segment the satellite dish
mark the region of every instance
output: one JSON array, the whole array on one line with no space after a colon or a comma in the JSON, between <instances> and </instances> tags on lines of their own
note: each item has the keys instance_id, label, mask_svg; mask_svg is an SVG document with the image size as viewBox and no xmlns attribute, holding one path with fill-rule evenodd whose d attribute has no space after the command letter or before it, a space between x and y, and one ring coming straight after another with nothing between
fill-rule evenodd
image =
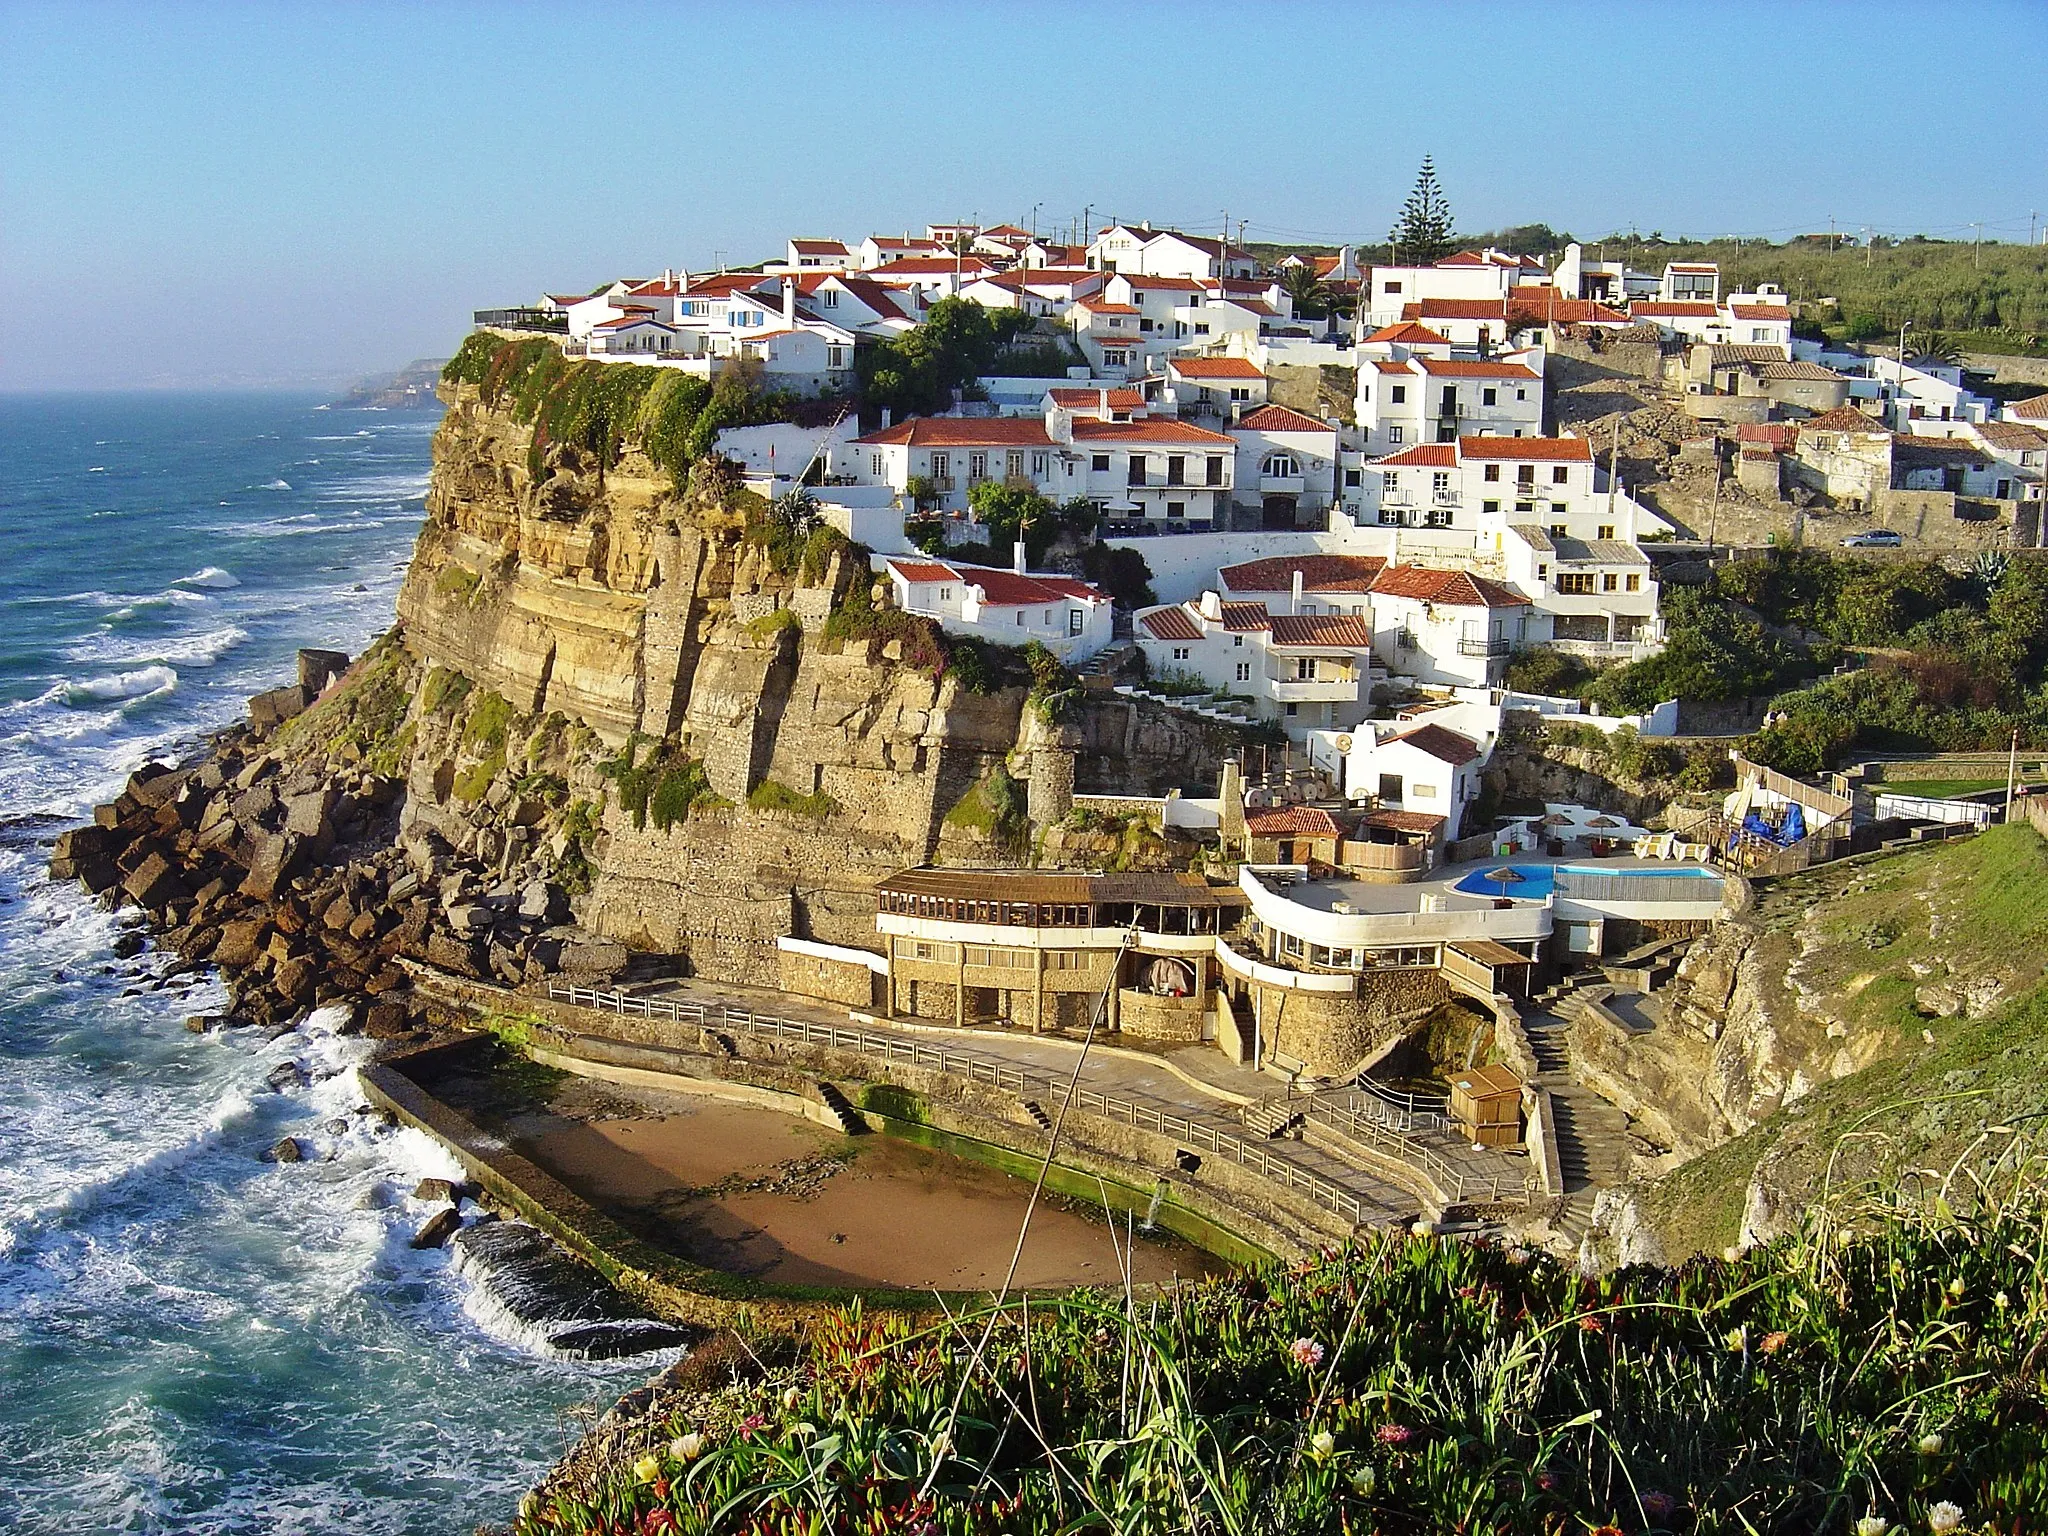
<instances>
[{"instance_id":1,"label":"satellite dish","mask_svg":"<svg viewBox=\"0 0 2048 1536\"><path fill-rule=\"evenodd\" d=\"M1349 734L1339 734L1335 739L1335 745L1338 753L1348 755L1353 746L1353 737Z\"/></svg>"}]
</instances>

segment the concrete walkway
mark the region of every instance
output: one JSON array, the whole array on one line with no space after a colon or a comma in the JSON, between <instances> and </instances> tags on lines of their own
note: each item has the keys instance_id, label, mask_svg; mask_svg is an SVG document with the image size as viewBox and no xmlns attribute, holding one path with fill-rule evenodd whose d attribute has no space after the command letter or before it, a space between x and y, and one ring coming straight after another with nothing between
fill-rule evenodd
<instances>
[{"instance_id":1,"label":"concrete walkway","mask_svg":"<svg viewBox=\"0 0 2048 1536\"><path fill-rule=\"evenodd\" d=\"M1231 1064L1214 1046L1187 1046L1159 1052L1130 1049L1098 1038L1082 1062L1077 1086L1212 1126L1249 1141L1258 1139L1242 1122L1245 1105L1281 1099L1288 1093L1284 1081ZM698 1004L710 1010L730 1007L839 1027L852 1024L875 1033L891 1034L1001 1062L1043 1076L1066 1080L1082 1057L1080 1038L991 1027L965 1027L883 1019L772 990L689 979L634 988L634 995ZM1279 1139L1269 1143L1273 1154L1350 1192L1368 1209L1368 1220L1406 1221L1419 1214L1418 1197L1365 1159L1353 1159L1304 1140ZM1415 1138L1474 1178L1503 1178L1518 1195L1524 1165L1493 1152L1478 1160L1454 1137L1439 1135ZM1056 1111L1057 1103L1044 1103L1048 1115Z\"/></svg>"}]
</instances>

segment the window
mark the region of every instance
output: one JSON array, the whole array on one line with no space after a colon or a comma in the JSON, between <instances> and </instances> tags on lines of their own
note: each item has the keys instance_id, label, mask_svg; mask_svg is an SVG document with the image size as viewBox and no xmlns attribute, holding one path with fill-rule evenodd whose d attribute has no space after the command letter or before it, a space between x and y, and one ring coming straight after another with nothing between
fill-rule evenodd
<instances>
[{"instance_id":1,"label":"window","mask_svg":"<svg viewBox=\"0 0 2048 1536\"><path fill-rule=\"evenodd\" d=\"M1177 661L1184 661L1189 659L1190 649L1184 645L1173 649L1172 654L1173 659Z\"/></svg>"},{"instance_id":2,"label":"window","mask_svg":"<svg viewBox=\"0 0 2048 1536\"><path fill-rule=\"evenodd\" d=\"M841 345L828 345L827 351L828 357L828 368L836 370L843 369L846 365L845 355L847 350Z\"/></svg>"},{"instance_id":3,"label":"window","mask_svg":"<svg viewBox=\"0 0 2048 1536\"><path fill-rule=\"evenodd\" d=\"M1383 291L1388 294L1399 294L1403 292L1403 284L1398 281L1390 281L1385 283Z\"/></svg>"},{"instance_id":4,"label":"window","mask_svg":"<svg viewBox=\"0 0 2048 1536\"><path fill-rule=\"evenodd\" d=\"M1526 401L1527 397L1527 393L1525 388L1518 388L1516 392L1516 397L1518 401Z\"/></svg>"},{"instance_id":5,"label":"window","mask_svg":"<svg viewBox=\"0 0 2048 1536\"><path fill-rule=\"evenodd\" d=\"M1500 478L1500 465L1495 462L1484 465L1483 478L1486 482L1498 482Z\"/></svg>"},{"instance_id":6,"label":"window","mask_svg":"<svg viewBox=\"0 0 2048 1536\"><path fill-rule=\"evenodd\" d=\"M1369 403L1371 399L1371 386L1362 384L1357 391L1357 400L1362 403Z\"/></svg>"},{"instance_id":7,"label":"window","mask_svg":"<svg viewBox=\"0 0 2048 1536\"><path fill-rule=\"evenodd\" d=\"M1180 455L1169 455L1167 459L1167 484L1175 486L1185 484L1185 457Z\"/></svg>"},{"instance_id":8,"label":"window","mask_svg":"<svg viewBox=\"0 0 2048 1536\"><path fill-rule=\"evenodd\" d=\"M935 452L931 454L931 474L934 478L943 479L950 474L950 456L945 453Z\"/></svg>"},{"instance_id":9,"label":"window","mask_svg":"<svg viewBox=\"0 0 2048 1536\"><path fill-rule=\"evenodd\" d=\"M1014 478L1022 477L1024 470L1024 454L1020 451L1013 451L1007 453L1005 459L1005 471L1007 477Z\"/></svg>"},{"instance_id":10,"label":"window","mask_svg":"<svg viewBox=\"0 0 2048 1536\"><path fill-rule=\"evenodd\" d=\"M1262 467L1262 472L1267 476L1273 478L1289 478L1297 476L1301 473L1299 463L1291 454L1275 453L1268 456Z\"/></svg>"},{"instance_id":11,"label":"window","mask_svg":"<svg viewBox=\"0 0 2048 1536\"><path fill-rule=\"evenodd\" d=\"M1515 514L1532 514L1535 506L1532 501L1517 500L1514 505Z\"/></svg>"},{"instance_id":12,"label":"window","mask_svg":"<svg viewBox=\"0 0 2048 1536\"><path fill-rule=\"evenodd\" d=\"M1355 469L1347 469L1344 473L1344 483L1347 488L1362 488L1362 472Z\"/></svg>"},{"instance_id":13,"label":"window","mask_svg":"<svg viewBox=\"0 0 2048 1536\"><path fill-rule=\"evenodd\" d=\"M951 599L951 591L950 586L940 586L938 593L938 599L942 602L949 602Z\"/></svg>"},{"instance_id":14,"label":"window","mask_svg":"<svg viewBox=\"0 0 2048 1536\"><path fill-rule=\"evenodd\" d=\"M1641 588L1641 577L1639 573L1631 573L1626 576L1625 590L1629 592L1639 592Z\"/></svg>"},{"instance_id":15,"label":"window","mask_svg":"<svg viewBox=\"0 0 2048 1536\"><path fill-rule=\"evenodd\" d=\"M1044 453L1033 453L1031 460L1031 472L1034 478L1042 479L1047 477L1049 470L1049 456Z\"/></svg>"},{"instance_id":16,"label":"window","mask_svg":"<svg viewBox=\"0 0 2048 1536\"><path fill-rule=\"evenodd\" d=\"M988 475L988 455L986 451L975 451L969 453L968 470L970 481L976 481L986 479Z\"/></svg>"},{"instance_id":17,"label":"window","mask_svg":"<svg viewBox=\"0 0 2048 1536\"><path fill-rule=\"evenodd\" d=\"M1206 483L1213 487L1224 485L1226 459L1220 456L1212 456L1207 459L1206 474Z\"/></svg>"},{"instance_id":18,"label":"window","mask_svg":"<svg viewBox=\"0 0 2048 1536\"><path fill-rule=\"evenodd\" d=\"M1602 541L1613 540L1615 536L1615 525L1598 525L1597 537Z\"/></svg>"},{"instance_id":19,"label":"window","mask_svg":"<svg viewBox=\"0 0 2048 1536\"><path fill-rule=\"evenodd\" d=\"M1432 489L1435 494L1442 495L1447 494L1450 489L1450 476L1448 471L1435 471L1432 475Z\"/></svg>"},{"instance_id":20,"label":"window","mask_svg":"<svg viewBox=\"0 0 2048 1536\"><path fill-rule=\"evenodd\" d=\"M1205 336L1211 333L1209 324L1202 322L1195 322L1192 328L1194 336Z\"/></svg>"},{"instance_id":21,"label":"window","mask_svg":"<svg viewBox=\"0 0 2048 1536\"><path fill-rule=\"evenodd\" d=\"M838 289L823 288L818 291L817 297L822 307L838 307L840 296Z\"/></svg>"},{"instance_id":22,"label":"window","mask_svg":"<svg viewBox=\"0 0 2048 1536\"><path fill-rule=\"evenodd\" d=\"M1594 591L1594 580L1590 574L1578 574L1566 573L1559 576L1557 580L1557 590L1561 595L1592 595Z\"/></svg>"},{"instance_id":23,"label":"window","mask_svg":"<svg viewBox=\"0 0 2048 1536\"><path fill-rule=\"evenodd\" d=\"M1500 510L1500 502L1496 499L1482 501L1482 512L1487 515L1497 515Z\"/></svg>"},{"instance_id":24,"label":"window","mask_svg":"<svg viewBox=\"0 0 2048 1536\"><path fill-rule=\"evenodd\" d=\"M1390 386L1390 402L1396 404L1405 403L1406 386Z\"/></svg>"},{"instance_id":25,"label":"window","mask_svg":"<svg viewBox=\"0 0 2048 1536\"><path fill-rule=\"evenodd\" d=\"M1569 471L1567 466L1553 466L1551 474L1551 480L1554 485L1568 485L1569 477Z\"/></svg>"},{"instance_id":26,"label":"window","mask_svg":"<svg viewBox=\"0 0 2048 1536\"><path fill-rule=\"evenodd\" d=\"M1403 428L1397 424L1389 428L1389 444L1401 444L1404 439Z\"/></svg>"},{"instance_id":27,"label":"window","mask_svg":"<svg viewBox=\"0 0 2048 1536\"><path fill-rule=\"evenodd\" d=\"M1180 519L1185 517L1186 505L1185 501L1169 501L1166 505L1166 514L1169 519Z\"/></svg>"},{"instance_id":28,"label":"window","mask_svg":"<svg viewBox=\"0 0 2048 1536\"><path fill-rule=\"evenodd\" d=\"M1603 573L1601 580L1601 587L1603 592L1616 592L1619 588L1619 579L1616 573Z\"/></svg>"},{"instance_id":29,"label":"window","mask_svg":"<svg viewBox=\"0 0 2048 1536\"><path fill-rule=\"evenodd\" d=\"M1424 525L1431 528L1447 528L1453 525L1453 517L1451 509L1447 507L1430 507L1425 514Z\"/></svg>"},{"instance_id":30,"label":"window","mask_svg":"<svg viewBox=\"0 0 2048 1536\"><path fill-rule=\"evenodd\" d=\"M1547 564L1539 563L1536 570L1537 577L1540 579L1547 577L1548 573L1548 569Z\"/></svg>"},{"instance_id":31,"label":"window","mask_svg":"<svg viewBox=\"0 0 2048 1536\"><path fill-rule=\"evenodd\" d=\"M1085 611L1079 607L1073 607L1068 609L1068 626L1070 636L1080 636L1084 632L1086 616Z\"/></svg>"},{"instance_id":32,"label":"window","mask_svg":"<svg viewBox=\"0 0 2048 1536\"><path fill-rule=\"evenodd\" d=\"M1409 785L1408 791L1409 797L1419 800L1433 800L1438 798L1438 786L1431 784L1417 782Z\"/></svg>"},{"instance_id":33,"label":"window","mask_svg":"<svg viewBox=\"0 0 2048 1536\"><path fill-rule=\"evenodd\" d=\"M1251 666L1249 662L1238 662L1235 669L1235 677L1237 681L1242 682L1249 681L1251 673Z\"/></svg>"},{"instance_id":34,"label":"window","mask_svg":"<svg viewBox=\"0 0 2048 1536\"><path fill-rule=\"evenodd\" d=\"M1483 406L1493 406L1497 404L1497 390L1493 388L1483 388L1481 392Z\"/></svg>"},{"instance_id":35,"label":"window","mask_svg":"<svg viewBox=\"0 0 2048 1536\"><path fill-rule=\"evenodd\" d=\"M1752 342L1765 343L1770 340L1770 333L1767 327L1754 327L1752 331Z\"/></svg>"},{"instance_id":36,"label":"window","mask_svg":"<svg viewBox=\"0 0 2048 1536\"><path fill-rule=\"evenodd\" d=\"M1308 657L1295 658L1294 681L1316 681L1318 674L1318 662L1316 658Z\"/></svg>"},{"instance_id":37,"label":"window","mask_svg":"<svg viewBox=\"0 0 2048 1536\"><path fill-rule=\"evenodd\" d=\"M1134 453L1128 457L1127 484L1135 486L1144 486L1147 482L1147 455Z\"/></svg>"},{"instance_id":38,"label":"window","mask_svg":"<svg viewBox=\"0 0 2048 1536\"><path fill-rule=\"evenodd\" d=\"M1561 523L1554 523L1549 525L1548 531L1552 536L1561 538L1567 536L1567 526Z\"/></svg>"},{"instance_id":39,"label":"window","mask_svg":"<svg viewBox=\"0 0 2048 1536\"><path fill-rule=\"evenodd\" d=\"M1295 718L1298 714L1298 707L1295 703L1290 703L1285 706L1285 713L1288 718Z\"/></svg>"},{"instance_id":40,"label":"window","mask_svg":"<svg viewBox=\"0 0 2048 1536\"><path fill-rule=\"evenodd\" d=\"M1244 638L1242 634L1237 634L1232 636L1233 646L1241 648L1244 642Z\"/></svg>"},{"instance_id":41,"label":"window","mask_svg":"<svg viewBox=\"0 0 2048 1536\"><path fill-rule=\"evenodd\" d=\"M1383 471L1381 477L1381 487L1383 495L1395 493L1399 490L1399 474L1395 471Z\"/></svg>"},{"instance_id":42,"label":"window","mask_svg":"<svg viewBox=\"0 0 2048 1536\"><path fill-rule=\"evenodd\" d=\"M885 472L884 459L882 452L876 451L871 454L871 473L879 479Z\"/></svg>"},{"instance_id":43,"label":"window","mask_svg":"<svg viewBox=\"0 0 2048 1536\"><path fill-rule=\"evenodd\" d=\"M1518 487L1533 487L1535 480L1535 466L1531 464L1522 464L1517 466L1517 475L1516 480Z\"/></svg>"},{"instance_id":44,"label":"window","mask_svg":"<svg viewBox=\"0 0 2048 1536\"><path fill-rule=\"evenodd\" d=\"M1091 469L1096 472L1108 472L1111 468L1111 456L1105 452L1092 455L1091 464Z\"/></svg>"}]
</instances>

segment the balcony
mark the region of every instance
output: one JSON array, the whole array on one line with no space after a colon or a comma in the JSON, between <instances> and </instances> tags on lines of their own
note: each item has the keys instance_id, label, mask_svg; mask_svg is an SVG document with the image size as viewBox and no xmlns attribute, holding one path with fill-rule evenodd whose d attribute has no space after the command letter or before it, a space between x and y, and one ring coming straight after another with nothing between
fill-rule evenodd
<instances>
[{"instance_id":1,"label":"balcony","mask_svg":"<svg viewBox=\"0 0 2048 1536\"><path fill-rule=\"evenodd\" d=\"M950 475L927 477L935 494L949 494L956 489L956 479Z\"/></svg>"},{"instance_id":2,"label":"balcony","mask_svg":"<svg viewBox=\"0 0 2048 1536\"><path fill-rule=\"evenodd\" d=\"M1350 702L1358 698L1359 678L1355 672L1341 677L1320 678L1312 680L1267 680L1265 690L1270 698L1279 703Z\"/></svg>"},{"instance_id":3,"label":"balcony","mask_svg":"<svg viewBox=\"0 0 2048 1536\"><path fill-rule=\"evenodd\" d=\"M1461 638L1458 642L1458 655L1470 657L1493 657L1509 655L1513 649L1513 642L1503 637L1484 638Z\"/></svg>"},{"instance_id":4,"label":"balcony","mask_svg":"<svg viewBox=\"0 0 2048 1536\"><path fill-rule=\"evenodd\" d=\"M1307 492L1306 476L1297 474L1288 476L1268 475L1261 475L1258 482L1258 489L1261 494L1301 494Z\"/></svg>"},{"instance_id":5,"label":"balcony","mask_svg":"<svg viewBox=\"0 0 2048 1536\"><path fill-rule=\"evenodd\" d=\"M496 329L548 333L567 334L569 322L566 313L528 308L481 310L473 312L473 322L476 326Z\"/></svg>"}]
</instances>

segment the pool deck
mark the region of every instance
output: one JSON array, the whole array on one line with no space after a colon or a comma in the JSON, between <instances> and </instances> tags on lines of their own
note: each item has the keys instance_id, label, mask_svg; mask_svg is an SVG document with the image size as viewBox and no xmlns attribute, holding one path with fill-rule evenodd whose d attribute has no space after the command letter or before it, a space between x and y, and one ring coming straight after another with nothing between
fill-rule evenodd
<instances>
[{"instance_id":1,"label":"pool deck","mask_svg":"<svg viewBox=\"0 0 2048 1536\"><path fill-rule=\"evenodd\" d=\"M1632 856L1551 858L1516 855L1444 866L1420 880L1399 884L1368 882L1341 875L1299 882L1285 890L1286 898L1314 911L1332 912L1340 901L1359 914L1417 912L1425 893L1440 898L1444 912L1491 910L1497 895L1456 890L1459 881L1501 867L1589 870L1605 874L1649 873L1654 875L1703 874L1720 878L1722 873L1696 861L1646 859ZM1516 894L1512 885L1499 894L1513 900ZM1539 895L1549 895L1548 884Z\"/></svg>"}]
</instances>

